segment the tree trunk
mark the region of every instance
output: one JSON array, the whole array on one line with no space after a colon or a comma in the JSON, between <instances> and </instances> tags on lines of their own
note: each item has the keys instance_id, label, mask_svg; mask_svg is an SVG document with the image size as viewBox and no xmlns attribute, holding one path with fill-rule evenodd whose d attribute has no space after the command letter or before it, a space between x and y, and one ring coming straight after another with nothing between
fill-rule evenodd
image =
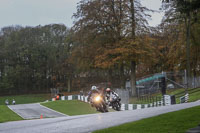
<instances>
[{"instance_id":1,"label":"tree trunk","mask_svg":"<svg viewBox=\"0 0 200 133\"><path fill-rule=\"evenodd\" d=\"M130 7L131 13L131 22L132 32L131 36L132 34L132 39L136 40L135 39L135 31L136 27L135 22L135 13L134 4L134 0L130 0L131 8Z\"/></svg>"},{"instance_id":2,"label":"tree trunk","mask_svg":"<svg viewBox=\"0 0 200 133\"><path fill-rule=\"evenodd\" d=\"M193 87L196 88L197 87L196 84L196 71L197 70L193 69L193 80L194 78L193 85L194 83Z\"/></svg>"},{"instance_id":3,"label":"tree trunk","mask_svg":"<svg viewBox=\"0 0 200 133\"><path fill-rule=\"evenodd\" d=\"M68 78L67 81L68 81L67 86L68 86L67 91L70 92L71 90L71 78Z\"/></svg>"},{"instance_id":4,"label":"tree trunk","mask_svg":"<svg viewBox=\"0 0 200 133\"><path fill-rule=\"evenodd\" d=\"M120 85L122 89L125 89L126 88L125 85L126 80L124 74L124 65L122 63L120 66L120 79L121 85Z\"/></svg>"},{"instance_id":5,"label":"tree trunk","mask_svg":"<svg viewBox=\"0 0 200 133\"><path fill-rule=\"evenodd\" d=\"M136 95L137 97L136 84L136 63L133 61L131 61L131 82L130 80L131 84L131 95L135 97Z\"/></svg>"},{"instance_id":6,"label":"tree trunk","mask_svg":"<svg viewBox=\"0 0 200 133\"><path fill-rule=\"evenodd\" d=\"M187 64L186 68L187 72L186 75L187 73L187 87L188 89L191 85L191 79L190 81L191 77L191 76L190 61L191 63L190 58L190 37L191 23L191 17L189 12L186 19L186 59L187 57L186 61L187 59ZM187 93L187 90L186 91Z\"/></svg>"},{"instance_id":7,"label":"tree trunk","mask_svg":"<svg viewBox=\"0 0 200 133\"><path fill-rule=\"evenodd\" d=\"M112 83L112 71L111 67L108 71L107 82L108 82Z\"/></svg>"},{"instance_id":8,"label":"tree trunk","mask_svg":"<svg viewBox=\"0 0 200 133\"><path fill-rule=\"evenodd\" d=\"M135 97L137 93L136 92L136 62L132 60L130 63L131 63L131 95ZM130 0L131 9L130 7L131 13L131 23L132 21L131 26L132 24L131 28L132 26L132 39L135 40L135 32L136 28L135 19L135 13L134 4L134 0Z\"/></svg>"}]
</instances>

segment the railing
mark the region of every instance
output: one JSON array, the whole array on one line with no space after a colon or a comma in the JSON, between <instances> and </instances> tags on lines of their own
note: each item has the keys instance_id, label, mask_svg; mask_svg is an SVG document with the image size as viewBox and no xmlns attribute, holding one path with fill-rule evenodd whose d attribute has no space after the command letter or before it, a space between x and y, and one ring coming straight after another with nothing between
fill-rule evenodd
<instances>
[{"instance_id":1,"label":"railing","mask_svg":"<svg viewBox=\"0 0 200 133\"><path fill-rule=\"evenodd\" d=\"M185 91L174 94L176 97L177 98L179 98L183 96L187 93L192 94L200 91L200 88L194 88L192 89L188 89L186 93Z\"/></svg>"},{"instance_id":2,"label":"railing","mask_svg":"<svg viewBox=\"0 0 200 133\"><path fill-rule=\"evenodd\" d=\"M147 95L145 96L146 95L138 97L138 99L137 103L143 104L147 104L151 103L154 105L152 106L157 106L164 103L163 100L163 97L161 96L149 96ZM162 100L162 103L159 102L161 102Z\"/></svg>"}]
</instances>

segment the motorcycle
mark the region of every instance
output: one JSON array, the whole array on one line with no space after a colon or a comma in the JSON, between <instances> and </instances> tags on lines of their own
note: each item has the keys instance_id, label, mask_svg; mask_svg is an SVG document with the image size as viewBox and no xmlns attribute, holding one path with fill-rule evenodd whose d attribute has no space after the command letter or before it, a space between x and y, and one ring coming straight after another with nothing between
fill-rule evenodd
<instances>
[{"instance_id":1,"label":"motorcycle","mask_svg":"<svg viewBox=\"0 0 200 133\"><path fill-rule=\"evenodd\" d=\"M97 94L93 94L91 97L91 102L92 106L96 108L97 110L98 111L103 112L101 113L108 112L108 108L107 108L106 104L102 95L95 93Z\"/></svg>"},{"instance_id":2,"label":"motorcycle","mask_svg":"<svg viewBox=\"0 0 200 133\"><path fill-rule=\"evenodd\" d=\"M117 95L111 95L111 96L109 100L109 105L112 106L113 109L117 111L120 111L121 107L121 102L120 104L121 98Z\"/></svg>"}]
</instances>

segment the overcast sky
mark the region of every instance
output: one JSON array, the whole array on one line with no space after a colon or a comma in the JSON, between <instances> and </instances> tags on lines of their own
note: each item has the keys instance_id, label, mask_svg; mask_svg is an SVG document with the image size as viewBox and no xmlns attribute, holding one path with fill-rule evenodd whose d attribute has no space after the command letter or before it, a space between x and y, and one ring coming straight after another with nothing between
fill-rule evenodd
<instances>
[{"instance_id":1,"label":"overcast sky","mask_svg":"<svg viewBox=\"0 0 200 133\"><path fill-rule=\"evenodd\" d=\"M80 0L0 0L0 28L7 26L13 25L30 26L44 25L48 24L57 23L65 24L67 27L71 27L73 24L72 16L76 11L76 6L79 1ZM160 8L161 0L141 0L142 4L149 8L157 10ZM162 18L162 13L156 13L152 14L152 20L148 23L152 26L159 24Z\"/></svg>"}]
</instances>

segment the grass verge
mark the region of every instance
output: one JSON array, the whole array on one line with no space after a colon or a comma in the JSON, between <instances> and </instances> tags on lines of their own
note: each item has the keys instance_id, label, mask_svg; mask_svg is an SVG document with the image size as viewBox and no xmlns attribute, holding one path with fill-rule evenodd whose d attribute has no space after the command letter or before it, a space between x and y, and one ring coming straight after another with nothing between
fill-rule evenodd
<instances>
[{"instance_id":1,"label":"grass verge","mask_svg":"<svg viewBox=\"0 0 200 133\"><path fill-rule=\"evenodd\" d=\"M5 105L0 105L0 123L4 122L11 121L23 120L21 117L16 114Z\"/></svg>"},{"instance_id":2,"label":"grass verge","mask_svg":"<svg viewBox=\"0 0 200 133\"><path fill-rule=\"evenodd\" d=\"M200 100L200 88L195 89L196 92L192 92L190 90L192 89L188 89L189 91L188 90L189 94L189 102L193 102L199 100ZM173 91L170 93L169 94L169 95L173 95L178 93L185 92L185 89L183 88L181 89L179 89L175 91ZM180 103L180 96L175 95L176 97L176 103ZM185 94L183 93L182 93L183 95Z\"/></svg>"},{"instance_id":3,"label":"grass verge","mask_svg":"<svg viewBox=\"0 0 200 133\"><path fill-rule=\"evenodd\" d=\"M189 94L189 102L196 101L200 99L200 91L198 92L194 92L196 93Z\"/></svg>"},{"instance_id":4,"label":"grass verge","mask_svg":"<svg viewBox=\"0 0 200 133\"><path fill-rule=\"evenodd\" d=\"M134 122L129 123L118 126L96 131L93 133L183 133L187 131L189 129L195 127L199 124L200 124L200 106L199 106L187 109L185 109L180 111L172 112L161 115L154 117L148 118Z\"/></svg>"},{"instance_id":5,"label":"grass verge","mask_svg":"<svg viewBox=\"0 0 200 133\"><path fill-rule=\"evenodd\" d=\"M179 104L180 102L180 96L175 95L176 94L180 93L185 92L185 89L184 88L181 88L177 89L168 89L167 91L167 95L174 95L176 96L176 103ZM197 88L195 91L197 92L191 93L189 90L189 102L193 102L199 100L200 100L200 88ZM149 97L146 99L145 98L142 100L137 99L139 98L135 98L131 97L129 101L130 104L145 104L152 103L152 98L150 103L150 99L148 99ZM153 95L150 97L154 97L154 102L156 97L162 98L160 97L162 97L160 93L158 93ZM187 89L190 90L192 89ZM184 93L183 94L184 96Z\"/></svg>"},{"instance_id":6,"label":"grass verge","mask_svg":"<svg viewBox=\"0 0 200 133\"><path fill-rule=\"evenodd\" d=\"M0 97L0 105L5 105L5 100L8 99L10 104L12 104L12 103L13 98L16 102L16 104L20 104L33 103L42 102L50 98L50 95L48 94L33 94L35 95L31 94L33 95L26 95L10 96L4 96Z\"/></svg>"},{"instance_id":7,"label":"grass verge","mask_svg":"<svg viewBox=\"0 0 200 133\"><path fill-rule=\"evenodd\" d=\"M73 116L74 115L80 115L87 114L98 113L95 108L92 107L87 103L80 101L76 100L72 100L68 101L67 100L63 101L56 101L44 103L41 104L47 107L62 113Z\"/></svg>"}]
</instances>

